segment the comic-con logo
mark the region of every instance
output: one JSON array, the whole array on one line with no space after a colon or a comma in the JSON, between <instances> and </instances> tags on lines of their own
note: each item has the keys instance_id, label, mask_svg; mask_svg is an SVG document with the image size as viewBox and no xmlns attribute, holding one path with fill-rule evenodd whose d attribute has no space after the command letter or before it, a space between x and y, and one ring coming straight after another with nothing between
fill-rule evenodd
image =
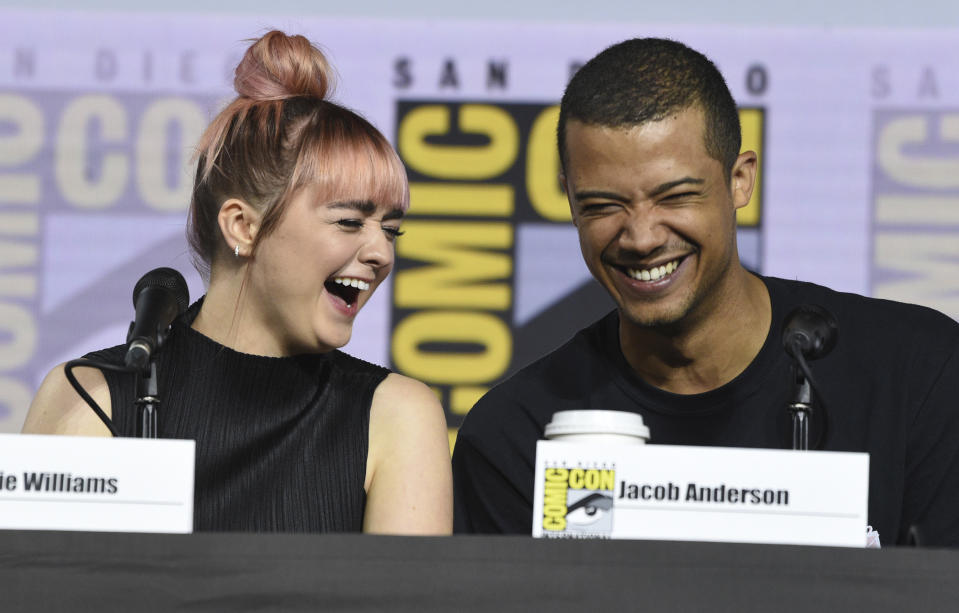
<instances>
[{"instance_id":1,"label":"comic-con logo","mask_svg":"<svg viewBox=\"0 0 959 613\"><path fill-rule=\"evenodd\" d=\"M570 538L607 538L611 535L613 524L613 494L615 483L615 469L605 468L570 468L558 467L546 467L544 475L544 498L542 524L544 536Z\"/></svg>"}]
</instances>

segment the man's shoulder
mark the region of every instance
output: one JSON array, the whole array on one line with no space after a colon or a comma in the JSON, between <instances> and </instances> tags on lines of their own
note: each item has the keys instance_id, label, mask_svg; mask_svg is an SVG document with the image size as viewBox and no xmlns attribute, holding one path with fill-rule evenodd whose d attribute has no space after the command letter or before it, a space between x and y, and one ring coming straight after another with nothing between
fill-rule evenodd
<instances>
[{"instance_id":1,"label":"man's shoulder","mask_svg":"<svg viewBox=\"0 0 959 613\"><path fill-rule=\"evenodd\" d=\"M833 314L838 323L840 344L860 355L873 354L870 359L883 359L898 362L922 356L922 361L940 361L953 353L959 345L959 322L932 308L910 303L840 291L812 283L766 277L765 281L774 302L778 300L781 316L785 317L792 308L801 304L817 304Z\"/></svg>"},{"instance_id":2,"label":"man's shoulder","mask_svg":"<svg viewBox=\"0 0 959 613\"><path fill-rule=\"evenodd\" d=\"M558 410L564 398L579 399L588 394L596 381L597 373L609 372L609 327L615 325L617 314L613 311L589 326L579 331L562 345L518 370L488 391L471 410L465 423L476 427L482 423L498 422L502 418L516 419L517 410L523 411L532 420L538 422Z\"/></svg>"},{"instance_id":3,"label":"man's shoulder","mask_svg":"<svg viewBox=\"0 0 959 613\"><path fill-rule=\"evenodd\" d=\"M876 298L854 293L835 290L828 287L809 282L771 277L763 277L774 298L777 295L787 308L799 304L819 304L850 325L867 328L877 323L884 323L892 325L894 329L915 332L927 330L939 333L959 334L959 323L941 312L926 306L883 298Z\"/></svg>"},{"instance_id":4,"label":"man's shoulder","mask_svg":"<svg viewBox=\"0 0 959 613\"><path fill-rule=\"evenodd\" d=\"M590 371L599 368L603 368L611 349L608 342L610 325L615 327L617 313L613 311L576 333L564 343L555 349L520 368L508 378L494 388L496 391L509 392L518 388L525 388L532 384L552 386L576 380L588 378Z\"/></svg>"}]
</instances>

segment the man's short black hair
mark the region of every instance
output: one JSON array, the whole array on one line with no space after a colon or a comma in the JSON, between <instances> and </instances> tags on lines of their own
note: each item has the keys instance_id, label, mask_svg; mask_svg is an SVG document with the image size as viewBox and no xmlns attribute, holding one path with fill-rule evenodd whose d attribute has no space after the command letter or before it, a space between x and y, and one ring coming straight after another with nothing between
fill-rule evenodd
<instances>
[{"instance_id":1,"label":"man's short black hair","mask_svg":"<svg viewBox=\"0 0 959 613\"><path fill-rule=\"evenodd\" d=\"M558 144L561 163L565 171L567 160L565 127L568 121L576 120L588 125L624 128L662 119L674 113L698 106L705 112L704 140L707 153L723 165L727 182L741 148L741 130L737 107L721 74L713 63L702 54L676 41L654 38L630 39L607 48L584 65L571 79L561 101L558 129Z\"/></svg>"}]
</instances>

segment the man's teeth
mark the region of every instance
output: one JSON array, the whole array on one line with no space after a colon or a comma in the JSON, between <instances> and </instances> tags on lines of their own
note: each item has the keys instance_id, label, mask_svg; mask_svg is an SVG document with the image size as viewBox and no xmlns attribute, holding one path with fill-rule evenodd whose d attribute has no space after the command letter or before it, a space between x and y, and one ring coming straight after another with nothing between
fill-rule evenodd
<instances>
[{"instance_id":1,"label":"man's teeth","mask_svg":"<svg viewBox=\"0 0 959 613\"><path fill-rule=\"evenodd\" d=\"M680 260L675 260L663 265L647 269L627 269L628 275L635 280L646 281L656 281L673 273L678 268Z\"/></svg>"},{"instance_id":2,"label":"man's teeth","mask_svg":"<svg viewBox=\"0 0 959 613\"><path fill-rule=\"evenodd\" d=\"M360 290L368 290L371 285L367 282L359 279L353 278L341 277L337 277L339 278L334 278L334 282L342 285L351 287L356 288Z\"/></svg>"}]
</instances>

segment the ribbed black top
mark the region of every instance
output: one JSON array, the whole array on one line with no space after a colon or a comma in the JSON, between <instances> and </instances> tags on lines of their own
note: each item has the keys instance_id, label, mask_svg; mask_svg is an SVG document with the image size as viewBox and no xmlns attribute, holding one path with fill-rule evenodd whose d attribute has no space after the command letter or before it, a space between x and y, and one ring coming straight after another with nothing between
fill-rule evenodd
<instances>
[{"instance_id":1,"label":"ribbed black top","mask_svg":"<svg viewBox=\"0 0 959 613\"><path fill-rule=\"evenodd\" d=\"M281 531L298 532L361 531L365 501L364 485L368 447L369 413L373 392L389 371L337 351L278 358L243 354L224 347L189 327L199 310L199 301L173 324L171 333L157 354L159 437L196 440L194 527L195 531ZM104 372L110 390L114 423L123 437L136 435L135 380L131 374ZM89 354L89 359L123 363L124 345Z\"/></svg>"}]
</instances>

